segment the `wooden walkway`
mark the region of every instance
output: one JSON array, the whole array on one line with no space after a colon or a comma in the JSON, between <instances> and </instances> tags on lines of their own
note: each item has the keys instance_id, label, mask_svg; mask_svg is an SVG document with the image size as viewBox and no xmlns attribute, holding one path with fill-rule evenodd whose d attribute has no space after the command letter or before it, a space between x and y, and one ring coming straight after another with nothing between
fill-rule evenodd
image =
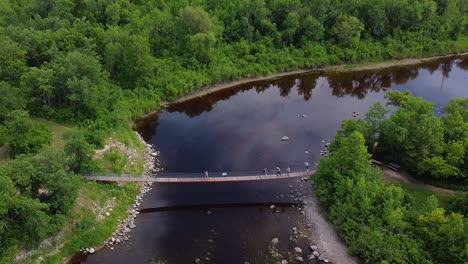
<instances>
[{"instance_id":1,"label":"wooden walkway","mask_svg":"<svg viewBox=\"0 0 468 264\"><path fill-rule=\"evenodd\" d=\"M160 177L151 178L133 177L106 176L85 176L85 178L89 180L100 181L123 182L145 182L168 183L186 183L207 182L205 183L214 182L228 182L251 181L268 180L285 179L303 177L308 177L316 172L312 169L311 171L297 172L293 172L288 175L284 173L280 176L276 176L275 174L264 175L242 176L205 177L168 177L164 178Z\"/></svg>"}]
</instances>

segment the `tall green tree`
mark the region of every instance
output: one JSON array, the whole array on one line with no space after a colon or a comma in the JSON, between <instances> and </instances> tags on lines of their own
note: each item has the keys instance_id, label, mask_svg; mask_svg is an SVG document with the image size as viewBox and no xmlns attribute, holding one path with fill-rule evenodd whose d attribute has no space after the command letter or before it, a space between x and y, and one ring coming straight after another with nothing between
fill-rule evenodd
<instances>
[{"instance_id":1,"label":"tall green tree","mask_svg":"<svg viewBox=\"0 0 468 264\"><path fill-rule=\"evenodd\" d=\"M345 47L350 48L356 46L359 42L361 38L361 34L364 29L364 24L357 17L345 15L341 14L337 19L335 23L330 32L332 36L336 39L337 43Z\"/></svg>"},{"instance_id":2,"label":"tall green tree","mask_svg":"<svg viewBox=\"0 0 468 264\"><path fill-rule=\"evenodd\" d=\"M26 105L26 100L23 94L19 88L13 86L8 83L4 82L0 82L0 122L3 122L11 111L23 109Z\"/></svg>"},{"instance_id":3,"label":"tall green tree","mask_svg":"<svg viewBox=\"0 0 468 264\"><path fill-rule=\"evenodd\" d=\"M0 81L18 82L22 74L27 70L26 61L26 51L22 49L19 45L8 37L2 36L0 39L0 47L2 47L0 50Z\"/></svg>"},{"instance_id":4,"label":"tall green tree","mask_svg":"<svg viewBox=\"0 0 468 264\"><path fill-rule=\"evenodd\" d=\"M64 150L67 157L67 162L70 170L76 173L80 173L84 171L93 169L93 161L94 149L92 145L87 142L84 133L80 131L74 131L72 132L67 132L64 136L65 142L65 146Z\"/></svg>"},{"instance_id":5,"label":"tall green tree","mask_svg":"<svg viewBox=\"0 0 468 264\"><path fill-rule=\"evenodd\" d=\"M416 226L415 230L424 242L425 249L432 254L435 263L464 263L468 258L468 239L462 214L453 213L446 215L444 209L438 208L433 211L419 216L416 222Z\"/></svg>"},{"instance_id":6,"label":"tall green tree","mask_svg":"<svg viewBox=\"0 0 468 264\"><path fill-rule=\"evenodd\" d=\"M15 110L8 114L8 116L5 125L7 132L7 141L11 148L10 155L13 157L20 154L36 153L43 147L50 144L52 139L52 135L49 129L44 124L35 122L31 120L27 112L20 110Z\"/></svg>"}]
</instances>

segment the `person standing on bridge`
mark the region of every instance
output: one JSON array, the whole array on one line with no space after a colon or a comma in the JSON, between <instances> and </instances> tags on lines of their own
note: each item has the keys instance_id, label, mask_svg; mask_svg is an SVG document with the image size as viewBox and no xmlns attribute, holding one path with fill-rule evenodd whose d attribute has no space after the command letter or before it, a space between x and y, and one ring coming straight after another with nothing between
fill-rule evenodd
<instances>
[{"instance_id":1,"label":"person standing on bridge","mask_svg":"<svg viewBox=\"0 0 468 264\"><path fill-rule=\"evenodd\" d=\"M309 163L307 162L305 162L305 164L307 172L309 172Z\"/></svg>"},{"instance_id":2,"label":"person standing on bridge","mask_svg":"<svg viewBox=\"0 0 468 264\"><path fill-rule=\"evenodd\" d=\"M209 174L208 176L208 171L205 171L205 178L208 178Z\"/></svg>"},{"instance_id":3,"label":"person standing on bridge","mask_svg":"<svg viewBox=\"0 0 468 264\"><path fill-rule=\"evenodd\" d=\"M277 176L281 176L281 168L280 167L276 167L277 172L276 173Z\"/></svg>"},{"instance_id":4,"label":"person standing on bridge","mask_svg":"<svg viewBox=\"0 0 468 264\"><path fill-rule=\"evenodd\" d=\"M287 175L288 177L291 171L291 169L289 165L286 170L287 171Z\"/></svg>"},{"instance_id":5,"label":"person standing on bridge","mask_svg":"<svg viewBox=\"0 0 468 264\"><path fill-rule=\"evenodd\" d=\"M266 177L267 173L267 168L264 168L263 171Z\"/></svg>"}]
</instances>

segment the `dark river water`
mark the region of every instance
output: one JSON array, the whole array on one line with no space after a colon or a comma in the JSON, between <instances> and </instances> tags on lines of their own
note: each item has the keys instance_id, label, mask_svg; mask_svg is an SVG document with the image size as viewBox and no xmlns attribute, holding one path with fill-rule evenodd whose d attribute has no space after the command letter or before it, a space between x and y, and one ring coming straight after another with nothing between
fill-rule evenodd
<instances>
[{"instance_id":1,"label":"dark river water","mask_svg":"<svg viewBox=\"0 0 468 264\"><path fill-rule=\"evenodd\" d=\"M172 106L138 123L138 131L162 153L160 159L166 172L177 172L198 173L207 170L211 172L261 171L265 167L272 169L277 166L284 168L302 169L306 160L312 164L319 161L322 139L331 140L343 119L353 117L353 112L363 115L371 105L377 102L385 103L384 94L389 89L403 90L408 89L415 95L420 96L435 103L434 112L439 113L446 102L452 97L468 97L468 58L455 57L412 66L394 67L381 70L340 73L311 73L252 83L221 91L193 100ZM295 202L289 195L294 188L302 195L310 194L311 190L307 183L299 180L278 180L256 182L170 184L160 184L144 198L142 214L136 220L137 228L132 231L132 240L128 243L116 246L114 250L104 249L82 260L83 263L194 263L198 257L201 263L278 263L281 259L294 260L296 255L292 253L295 246L300 246L304 251L303 257L307 258L310 230L305 230L306 219L297 208L290 205ZM306 232L295 239L292 235L291 227L295 227ZM277 236L281 241L274 249L271 245L271 239ZM281 136L289 136L289 141L281 141ZM270 204L277 204L277 209L271 211Z\"/></svg>"}]
</instances>

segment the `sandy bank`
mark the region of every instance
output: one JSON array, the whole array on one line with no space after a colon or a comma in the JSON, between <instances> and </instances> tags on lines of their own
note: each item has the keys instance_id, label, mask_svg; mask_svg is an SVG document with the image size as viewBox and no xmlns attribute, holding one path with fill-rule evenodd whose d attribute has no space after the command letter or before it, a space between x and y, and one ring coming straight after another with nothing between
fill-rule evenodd
<instances>
[{"instance_id":1,"label":"sandy bank","mask_svg":"<svg viewBox=\"0 0 468 264\"><path fill-rule=\"evenodd\" d=\"M311 195L307 195L304 211L312 230L313 230L311 240L316 243L320 252L333 263L340 264L354 264L359 263L357 258L350 256L347 251L347 245L341 240L332 224L327 222L320 212L320 208L317 197L314 190L313 190Z\"/></svg>"}]
</instances>

